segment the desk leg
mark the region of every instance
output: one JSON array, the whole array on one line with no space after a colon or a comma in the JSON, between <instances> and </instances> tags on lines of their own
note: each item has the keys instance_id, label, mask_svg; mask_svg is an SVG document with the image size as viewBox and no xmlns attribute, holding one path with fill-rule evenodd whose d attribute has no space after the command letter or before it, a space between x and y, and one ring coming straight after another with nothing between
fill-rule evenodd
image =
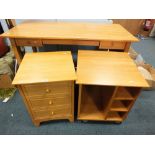
<instances>
[{"instance_id":1,"label":"desk leg","mask_svg":"<svg viewBox=\"0 0 155 155\"><path fill-rule=\"evenodd\" d=\"M70 122L74 122L74 81L71 81L71 117L69 119Z\"/></svg>"},{"instance_id":2,"label":"desk leg","mask_svg":"<svg viewBox=\"0 0 155 155\"><path fill-rule=\"evenodd\" d=\"M37 52L37 47L32 47L33 51L33 52Z\"/></svg>"},{"instance_id":3,"label":"desk leg","mask_svg":"<svg viewBox=\"0 0 155 155\"><path fill-rule=\"evenodd\" d=\"M125 49L124 47L124 52L128 52L131 44L131 42L126 42Z\"/></svg>"},{"instance_id":4,"label":"desk leg","mask_svg":"<svg viewBox=\"0 0 155 155\"><path fill-rule=\"evenodd\" d=\"M79 90L78 103L78 118L80 114L80 110L81 108L80 109L81 105L81 101L82 89L82 85L79 85Z\"/></svg>"},{"instance_id":5,"label":"desk leg","mask_svg":"<svg viewBox=\"0 0 155 155\"><path fill-rule=\"evenodd\" d=\"M14 53L15 57L16 58L19 65L20 65L20 64L22 60L22 55L20 49L17 47L14 39L10 39L11 45L12 45L12 49Z\"/></svg>"}]
</instances>

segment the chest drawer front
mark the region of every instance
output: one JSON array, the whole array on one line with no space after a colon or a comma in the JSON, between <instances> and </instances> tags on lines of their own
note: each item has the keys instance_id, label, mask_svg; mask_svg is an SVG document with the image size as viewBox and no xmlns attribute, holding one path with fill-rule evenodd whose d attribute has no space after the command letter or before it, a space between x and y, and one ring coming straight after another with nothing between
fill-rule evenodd
<instances>
[{"instance_id":1,"label":"chest drawer front","mask_svg":"<svg viewBox=\"0 0 155 155\"><path fill-rule=\"evenodd\" d=\"M53 97L58 95L61 94L69 94L71 91L71 83L69 82L58 82L54 83L50 83L42 84L24 85L23 88L24 90L26 95L31 98L31 97L35 97L46 98L52 96L53 96Z\"/></svg>"},{"instance_id":2,"label":"chest drawer front","mask_svg":"<svg viewBox=\"0 0 155 155\"><path fill-rule=\"evenodd\" d=\"M125 42L119 42L105 41L101 41L100 44L99 48L102 49L124 49L125 47Z\"/></svg>"},{"instance_id":3,"label":"chest drawer front","mask_svg":"<svg viewBox=\"0 0 155 155\"><path fill-rule=\"evenodd\" d=\"M29 102L32 109L36 109L47 108L56 108L62 106L69 105L67 106L71 105L71 96L68 94L66 95L59 96L55 98L54 97L52 98L48 98L40 100L41 99L30 99Z\"/></svg>"},{"instance_id":4,"label":"chest drawer front","mask_svg":"<svg viewBox=\"0 0 155 155\"><path fill-rule=\"evenodd\" d=\"M36 120L39 119L53 119L66 117L70 115L71 115L71 110L70 106L66 106L64 107L53 109L51 108L44 110L33 111L34 116Z\"/></svg>"},{"instance_id":5,"label":"chest drawer front","mask_svg":"<svg viewBox=\"0 0 155 155\"><path fill-rule=\"evenodd\" d=\"M16 39L16 42L17 46L42 46L42 41L38 39Z\"/></svg>"}]
</instances>

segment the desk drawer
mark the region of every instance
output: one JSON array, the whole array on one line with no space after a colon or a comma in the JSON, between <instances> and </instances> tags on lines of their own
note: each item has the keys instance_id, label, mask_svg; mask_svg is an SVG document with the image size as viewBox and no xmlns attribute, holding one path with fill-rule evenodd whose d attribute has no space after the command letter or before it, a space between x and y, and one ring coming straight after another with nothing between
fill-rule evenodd
<instances>
[{"instance_id":1,"label":"desk drawer","mask_svg":"<svg viewBox=\"0 0 155 155\"><path fill-rule=\"evenodd\" d=\"M45 110L41 110L33 111L33 114L35 118L35 120L44 119L52 119L61 118L71 115L71 108L70 106L67 106L63 107L55 109L50 108Z\"/></svg>"},{"instance_id":2,"label":"desk drawer","mask_svg":"<svg viewBox=\"0 0 155 155\"><path fill-rule=\"evenodd\" d=\"M101 41L100 44L99 48L102 49L124 49L125 47L125 42L117 42L119 41L116 42L112 41L114 42L110 41Z\"/></svg>"},{"instance_id":3,"label":"desk drawer","mask_svg":"<svg viewBox=\"0 0 155 155\"><path fill-rule=\"evenodd\" d=\"M69 94L71 91L71 82L57 82L53 83L40 84L24 85L23 88L26 95L27 96L31 98L31 97L33 98L34 97L47 98L49 96L57 96L57 94Z\"/></svg>"},{"instance_id":4,"label":"desk drawer","mask_svg":"<svg viewBox=\"0 0 155 155\"><path fill-rule=\"evenodd\" d=\"M16 42L17 46L42 46L42 41L38 39L16 39Z\"/></svg>"},{"instance_id":5,"label":"desk drawer","mask_svg":"<svg viewBox=\"0 0 155 155\"><path fill-rule=\"evenodd\" d=\"M55 98L56 97L51 98L53 97L49 98L43 99L30 99L29 102L32 109L36 109L47 108L56 108L61 106L65 106L63 107L71 105L71 95L67 94L68 95L61 95Z\"/></svg>"},{"instance_id":6,"label":"desk drawer","mask_svg":"<svg viewBox=\"0 0 155 155\"><path fill-rule=\"evenodd\" d=\"M78 45L93 46L99 46L99 41L87 40L71 40L67 39L65 40L61 39L57 40L55 39L53 40L43 40L43 44L49 44L64 45Z\"/></svg>"}]
</instances>

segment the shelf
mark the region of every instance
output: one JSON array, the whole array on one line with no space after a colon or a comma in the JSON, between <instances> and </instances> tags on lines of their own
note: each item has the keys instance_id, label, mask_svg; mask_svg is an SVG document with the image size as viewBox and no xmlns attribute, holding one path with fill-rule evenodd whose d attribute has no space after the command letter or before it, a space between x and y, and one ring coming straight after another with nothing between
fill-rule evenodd
<instances>
[{"instance_id":1,"label":"shelf","mask_svg":"<svg viewBox=\"0 0 155 155\"><path fill-rule=\"evenodd\" d=\"M79 120L105 120L105 116L103 110L96 105L92 100L88 100L88 102L84 104L81 105L81 111L78 117Z\"/></svg>"},{"instance_id":2,"label":"shelf","mask_svg":"<svg viewBox=\"0 0 155 155\"><path fill-rule=\"evenodd\" d=\"M95 120L101 121L105 120L105 117L102 111L95 111L97 112L93 111L92 113L82 113L78 116L78 120L90 120L94 121L92 120L97 121Z\"/></svg>"},{"instance_id":3,"label":"shelf","mask_svg":"<svg viewBox=\"0 0 155 155\"><path fill-rule=\"evenodd\" d=\"M122 111L127 112L129 108L128 109L129 105L128 104L127 106L125 101L119 101L117 100L112 103L112 107L111 107L110 111ZM129 102L131 102L130 100ZM124 103L125 103L125 104L124 105Z\"/></svg>"},{"instance_id":4,"label":"shelf","mask_svg":"<svg viewBox=\"0 0 155 155\"><path fill-rule=\"evenodd\" d=\"M118 112L116 112L112 111L114 112L109 112L108 116L107 116L106 120L111 121L123 121L123 119Z\"/></svg>"},{"instance_id":5,"label":"shelf","mask_svg":"<svg viewBox=\"0 0 155 155\"><path fill-rule=\"evenodd\" d=\"M134 100L134 97L126 87L119 87L114 98L116 100L123 100L121 99L126 100Z\"/></svg>"}]
</instances>

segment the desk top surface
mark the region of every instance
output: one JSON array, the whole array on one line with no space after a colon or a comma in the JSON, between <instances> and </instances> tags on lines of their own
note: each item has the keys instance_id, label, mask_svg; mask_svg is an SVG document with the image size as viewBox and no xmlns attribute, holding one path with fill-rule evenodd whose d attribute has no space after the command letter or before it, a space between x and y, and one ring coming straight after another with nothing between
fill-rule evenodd
<instances>
[{"instance_id":1,"label":"desk top surface","mask_svg":"<svg viewBox=\"0 0 155 155\"><path fill-rule=\"evenodd\" d=\"M35 22L29 21L18 25L6 32L1 35L2 37L17 38L30 38L49 39L64 39L83 40L99 40L122 41L136 42L139 40L131 34L124 28L121 25L117 24L108 24L90 23L60 22L47 22L43 21L41 22L37 21Z\"/></svg>"},{"instance_id":2,"label":"desk top surface","mask_svg":"<svg viewBox=\"0 0 155 155\"><path fill-rule=\"evenodd\" d=\"M76 83L81 84L99 85L120 86L142 87L149 87L148 83L146 81L142 76L138 70L135 64L131 58L129 57L127 53L116 52L112 52L86 51L79 51L78 54L77 76L77 80Z\"/></svg>"},{"instance_id":3,"label":"desk top surface","mask_svg":"<svg viewBox=\"0 0 155 155\"><path fill-rule=\"evenodd\" d=\"M23 59L15 77L12 83L17 85L20 84L25 84L42 83L49 82L64 81L75 80L76 78L72 57L70 52L63 52L59 51L61 52L50 52L30 53L26 53Z\"/></svg>"}]
</instances>

